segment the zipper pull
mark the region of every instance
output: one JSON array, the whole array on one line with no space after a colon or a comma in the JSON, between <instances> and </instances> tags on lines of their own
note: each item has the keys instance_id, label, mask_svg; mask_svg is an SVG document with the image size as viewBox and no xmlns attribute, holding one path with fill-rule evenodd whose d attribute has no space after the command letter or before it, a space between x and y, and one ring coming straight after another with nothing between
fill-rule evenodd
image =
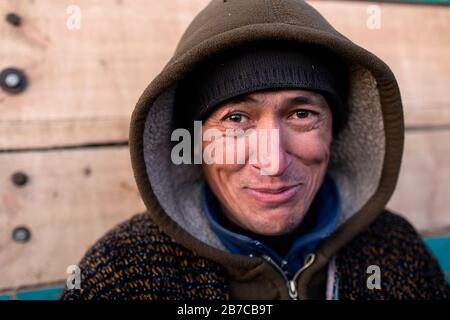
<instances>
[{"instance_id":1,"label":"zipper pull","mask_svg":"<svg viewBox=\"0 0 450 320\"><path fill-rule=\"evenodd\" d=\"M305 259L303 268L302 268L303 270L307 268L315 261L316 255L313 253L311 253L307 255Z\"/></svg>"},{"instance_id":2,"label":"zipper pull","mask_svg":"<svg viewBox=\"0 0 450 320\"><path fill-rule=\"evenodd\" d=\"M288 291L290 298L294 300L298 300L300 298L299 297L296 285L298 277L299 277L302 272L314 263L316 256L314 253L311 253L307 255L305 259L304 264L300 270L294 275L293 279L288 281L287 285Z\"/></svg>"},{"instance_id":3,"label":"zipper pull","mask_svg":"<svg viewBox=\"0 0 450 320\"><path fill-rule=\"evenodd\" d=\"M296 284L294 280L289 280L287 284L288 291L290 299L294 300L298 300L298 292L296 286Z\"/></svg>"}]
</instances>

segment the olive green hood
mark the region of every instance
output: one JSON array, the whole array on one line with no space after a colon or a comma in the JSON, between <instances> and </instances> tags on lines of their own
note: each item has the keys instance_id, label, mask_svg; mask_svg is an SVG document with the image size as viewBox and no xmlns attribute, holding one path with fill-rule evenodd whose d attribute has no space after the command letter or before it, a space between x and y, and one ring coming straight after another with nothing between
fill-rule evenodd
<instances>
[{"instance_id":1,"label":"olive green hood","mask_svg":"<svg viewBox=\"0 0 450 320\"><path fill-rule=\"evenodd\" d=\"M349 90L347 108L349 112L347 124L333 142L329 170L338 187L342 202L339 226L333 234L321 242L315 262L299 279L300 295L308 298L308 283L316 272L322 269L337 251L371 223L383 210L394 190L398 176L403 149L404 129L402 106L399 90L394 76L388 66L373 54L358 46L339 33L311 6L300 0L213 0L195 18L181 38L173 56L161 72L147 87L140 98L132 115L129 142L133 170L138 187L149 213L162 230L184 246L203 256L222 264L229 273L232 281L232 292L237 297L254 297L251 292L257 292L258 284L263 284L276 276L260 258L251 258L228 253L210 227L200 205L199 184L202 176L197 165L174 165L171 160L171 140L175 95L179 82L192 70L208 58L218 53L249 42L270 40L309 43L325 47L347 60L349 65ZM280 293L260 297L285 297Z\"/></svg>"}]
</instances>

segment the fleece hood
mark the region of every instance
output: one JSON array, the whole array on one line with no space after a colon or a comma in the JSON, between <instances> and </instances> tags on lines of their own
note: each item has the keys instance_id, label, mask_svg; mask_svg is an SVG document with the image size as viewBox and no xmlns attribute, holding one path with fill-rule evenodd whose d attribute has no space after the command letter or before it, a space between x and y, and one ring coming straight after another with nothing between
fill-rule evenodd
<instances>
[{"instance_id":1,"label":"fleece hood","mask_svg":"<svg viewBox=\"0 0 450 320\"><path fill-rule=\"evenodd\" d=\"M333 141L328 172L336 183L341 199L340 215L337 230L322 241L316 253L317 258L299 280L299 294L308 297L308 283L316 272L324 268L331 257L355 236L367 228L383 211L395 188L399 172L403 150L404 128L402 105L398 86L393 74L387 65L376 56L355 44L337 31L311 6L301 0L212 0L195 18L182 36L171 59L142 94L132 114L129 142L133 172L142 198L153 220L165 232L185 247L222 265L230 275L232 290L236 297L253 298L241 292L252 292L250 283L264 282L264 272L271 272L262 259L236 255L229 253L212 230L202 209L200 199L201 172L198 165L176 165L171 160L174 105L178 85L187 75L204 61L225 50L229 50L249 42L266 41L283 41L312 44L326 48L343 58L348 64L348 96L345 104L348 112L346 125Z\"/></svg>"}]
</instances>

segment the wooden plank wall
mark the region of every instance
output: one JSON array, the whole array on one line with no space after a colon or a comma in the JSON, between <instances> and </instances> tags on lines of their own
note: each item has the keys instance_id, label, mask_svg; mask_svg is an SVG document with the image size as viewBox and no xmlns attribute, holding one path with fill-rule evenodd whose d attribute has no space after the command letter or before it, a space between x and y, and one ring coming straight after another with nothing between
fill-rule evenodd
<instances>
[{"instance_id":1,"label":"wooden plank wall","mask_svg":"<svg viewBox=\"0 0 450 320\"><path fill-rule=\"evenodd\" d=\"M378 4L381 20L379 29L367 29L367 21L374 12L373 3L326 1L310 1L314 6L343 34L365 48L381 57L392 69L399 83L404 105L406 126L405 153L398 187L388 207L404 215L422 232L431 233L450 232L450 66L450 37L446 31L450 25L450 7L422 5L388 4Z\"/></svg>"},{"instance_id":2,"label":"wooden plank wall","mask_svg":"<svg viewBox=\"0 0 450 320\"><path fill-rule=\"evenodd\" d=\"M86 0L36 1L2 0L0 4L0 70L12 66L24 69L29 79L29 86L22 94L12 95L0 90L0 229L0 290L56 282L66 279L66 266L77 263L89 245L115 224L144 209L132 176L127 145L129 116L141 92L169 59L180 36L195 14L206 4L207 0L169 0L163 1L129 0L90 1ZM405 104L407 135L404 163L398 188L389 206L408 217L420 231L445 232L450 223L450 107L450 38L447 33L450 23L450 8L415 5L381 4L381 29L373 30L366 27L368 3L327 1L311 1L338 29L350 38L383 58L392 68L399 80ZM67 29L68 7L74 4L81 9L81 29ZM17 227L24 227L32 233L29 242L13 241L13 234ZM22 17L21 26L14 26L5 22L4 15L11 11ZM12 181L14 177L27 177L26 184L18 185Z\"/></svg>"}]
</instances>

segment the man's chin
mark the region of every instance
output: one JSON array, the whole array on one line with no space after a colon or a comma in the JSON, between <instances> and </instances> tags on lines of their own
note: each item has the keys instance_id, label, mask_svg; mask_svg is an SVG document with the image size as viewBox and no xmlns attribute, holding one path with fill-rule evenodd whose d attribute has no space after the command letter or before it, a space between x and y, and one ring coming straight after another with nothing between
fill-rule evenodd
<instances>
[{"instance_id":1,"label":"man's chin","mask_svg":"<svg viewBox=\"0 0 450 320\"><path fill-rule=\"evenodd\" d=\"M294 220L290 212L286 212L286 210L265 210L261 212L254 212L253 214L258 217L262 217L266 218L262 221L259 221L252 224L251 231L261 235L274 236L286 234L294 230L301 222L301 218L297 216Z\"/></svg>"}]
</instances>

